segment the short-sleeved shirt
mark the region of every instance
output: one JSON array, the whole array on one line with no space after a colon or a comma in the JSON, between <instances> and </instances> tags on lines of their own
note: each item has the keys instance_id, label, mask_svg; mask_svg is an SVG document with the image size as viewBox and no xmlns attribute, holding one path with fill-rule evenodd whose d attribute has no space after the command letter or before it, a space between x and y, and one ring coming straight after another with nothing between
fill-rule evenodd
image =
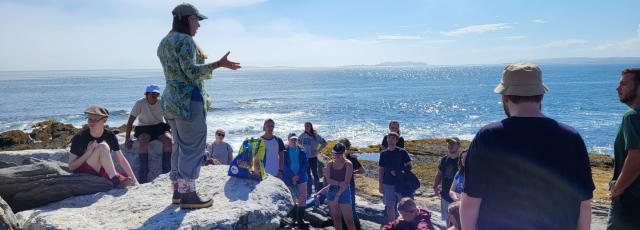
<instances>
[{"instance_id":1,"label":"short-sleeved shirt","mask_svg":"<svg viewBox=\"0 0 640 230\"><path fill-rule=\"evenodd\" d=\"M397 142L396 145L396 146L404 149L404 139L403 137L399 137ZM381 145L382 145L383 149L384 149L388 148L387 137L389 135L385 135L383 138Z\"/></svg>"},{"instance_id":2,"label":"short-sleeved shirt","mask_svg":"<svg viewBox=\"0 0 640 230\"><path fill-rule=\"evenodd\" d=\"M640 113L638 113L640 107L627 111L624 115L617 134L614 144L614 174L612 180L617 180L621 172L629 152L627 151L634 149L640 149ZM632 193L640 195L640 176L634 180L634 181L625 191L625 193Z\"/></svg>"},{"instance_id":3,"label":"short-sleeved shirt","mask_svg":"<svg viewBox=\"0 0 640 230\"><path fill-rule=\"evenodd\" d=\"M308 158L312 158L317 157L317 146L320 145L322 149L323 148L327 145L327 143L325 139L319 135L317 134L311 135L305 132L301 134L300 134L298 138L298 142L302 144L306 153Z\"/></svg>"},{"instance_id":4,"label":"short-sleeved shirt","mask_svg":"<svg viewBox=\"0 0 640 230\"><path fill-rule=\"evenodd\" d=\"M438 168L440 173L442 176L442 189L440 193L442 199L444 199L449 202L453 202L453 199L449 196L449 191L453 182L455 174L458 170L458 158L453 158L448 155L442 157Z\"/></svg>"},{"instance_id":5,"label":"short-sleeved shirt","mask_svg":"<svg viewBox=\"0 0 640 230\"><path fill-rule=\"evenodd\" d=\"M152 105L148 103L146 97L140 98L142 99L137 100L129 115L136 117L138 126L148 126L155 125L164 121L160 104L160 101L159 101Z\"/></svg>"},{"instance_id":6,"label":"short-sleeved shirt","mask_svg":"<svg viewBox=\"0 0 640 230\"><path fill-rule=\"evenodd\" d=\"M396 181L395 182L395 177L399 175L399 171L403 169L405 164L411 161L411 159L407 151L401 148L397 147L393 150L386 149L381 152L379 161L378 163L380 167L384 167L383 178L383 184L390 185L395 185ZM390 172L395 169L396 176L393 176Z\"/></svg>"},{"instance_id":7,"label":"short-sleeved shirt","mask_svg":"<svg viewBox=\"0 0 640 230\"><path fill-rule=\"evenodd\" d=\"M81 131L74 136L71 141L70 153L75 155L80 158L85 152L88 146L91 141L95 140L99 143L106 142L109 146L112 151L119 151L120 147L116 135L112 132L105 129L102 135L98 138L91 136L89 128L88 128Z\"/></svg>"},{"instance_id":8,"label":"short-sleeved shirt","mask_svg":"<svg viewBox=\"0 0 640 230\"><path fill-rule=\"evenodd\" d=\"M229 154L233 154L233 148L228 143L224 142L219 144L212 143L207 149L209 156L214 158L218 160L221 164L228 165L231 163L228 158Z\"/></svg>"},{"instance_id":9,"label":"short-sleeved shirt","mask_svg":"<svg viewBox=\"0 0 640 230\"><path fill-rule=\"evenodd\" d=\"M460 194L464 191L464 174L459 171L455 173L454 180L455 184L454 191L455 193Z\"/></svg>"},{"instance_id":10,"label":"short-sleeved shirt","mask_svg":"<svg viewBox=\"0 0 640 230\"><path fill-rule=\"evenodd\" d=\"M279 169L279 153L285 150L285 146L281 138L274 135L271 139L267 139L262 137L265 143L266 150L265 151L265 171L269 174L273 176L277 176Z\"/></svg>"},{"instance_id":11,"label":"short-sleeved shirt","mask_svg":"<svg viewBox=\"0 0 640 230\"><path fill-rule=\"evenodd\" d=\"M577 131L550 118L538 117L512 117L484 126L477 134L471 144L466 160L464 193L471 197L482 199L476 229L576 229L580 212L580 203L592 198L595 187L591 175L591 170L587 151L583 140Z\"/></svg>"},{"instance_id":12,"label":"short-sleeved shirt","mask_svg":"<svg viewBox=\"0 0 640 230\"><path fill-rule=\"evenodd\" d=\"M358 159L354 155L350 154L346 156L346 159L350 161L352 163L353 171L354 173L362 167L362 166ZM352 176L351 179L350 184L351 188L355 188L355 179L354 181L355 176Z\"/></svg>"}]
</instances>

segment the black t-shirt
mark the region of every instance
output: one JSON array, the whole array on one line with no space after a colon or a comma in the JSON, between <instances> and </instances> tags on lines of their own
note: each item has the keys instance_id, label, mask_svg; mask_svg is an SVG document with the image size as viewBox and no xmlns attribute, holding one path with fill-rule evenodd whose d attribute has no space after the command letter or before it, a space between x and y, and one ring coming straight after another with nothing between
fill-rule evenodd
<instances>
[{"instance_id":1,"label":"black t-shirt","mask_svg":"<svg viewBox=\"0 0 640 230\"><path fill-rule=\"evenodd\" d=\"M404 141L403 137L399 137L397 142L396 146L404 149ZM389 135L385 135L383 138L382 143L383 149L389 148L388 147L387 140L387 136Z\"/></svg>"},{"instance_id":2,"label":"black t-shirt","mask_svg":"<svg viewBox=\"0 0 640 230\"><path fill-rule=\"evenodd\" d=\"M453 202L453 199L449 196L449 191L454 179L455 174L458 170L458 158L451 158L448 154L447 156L442 157L438 168L442 176L442 189L440 193L442 198L449 202Z\"/></svg>"},{"instance_id":3,"label":"black t-shirt","mask_svg":"<svg viewBox=\"0 0 640 230\"><path fill-rule=\"evenodd\" d=\"M350 154L346 156L346 159L350 161L352 163L354 175L351 178L350 185L352 189L355 188L355 181L354 179L355 175L355 171L361 168L362 167L359 161L356 157L351 154Z\"/></svg>"},{"instance_id":4,"label":"black t-shirt","mask_svg":"<svg viewBox=\"0 0 640 230\"><path fill-rule=\"evenodd\" d=\"M119 151L120 149L116 135L112 132L105 129L101 137L96 138L91 135L88 128L81 131L73 137L71 141L70 152L80 158L85 152L89 143L94 140L101 144L104 140L109 146L112 151Z\"/></svg>"},{"instance_id":5,"label":"black t-shirt","mask_svg":"<svg viewBox=\"0 0 640 230\"><path fill-rule=\"evenodd\" d=\"M405 167L404 164L411 161L411 159L407 151L401 148L396 147L393 151L386 149L381 152L379 162L378 162L380 167L384 167L383 178L383 184L391 185L395 185L395 177L399 175L399 171ZM395 170L396 176L393 176L390 172L391 170Z\"/></svg>"},{"instance_id":6,"label":"black t-shirt","mask_svg":"<svg viewBox=\"0 0 640 230\"><path fill-rule=\"evenodd\" d=\"M484 127L478 132L471 145L466 159L465 176L465 193L471 197L482 198L476 229L576 229L581 201L591 199L595 188L591 175L591 169L585 145L577 130L548 118L511 117Z\"/></svg>"}]
</instances>

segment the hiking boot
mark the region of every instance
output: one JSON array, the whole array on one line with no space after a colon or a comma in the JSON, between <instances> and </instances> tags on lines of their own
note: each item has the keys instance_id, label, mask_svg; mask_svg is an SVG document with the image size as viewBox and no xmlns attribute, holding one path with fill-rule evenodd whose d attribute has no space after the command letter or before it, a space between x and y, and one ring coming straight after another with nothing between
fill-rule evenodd
<instances>
[{"instance_id":1,"label":"hiking boot","mask_svg":"<svg viewBox=\"0 0 640 230\"><path fill-rule=\"evenodd\" d=\"M305 215L305 208L303 207L297 207L296 223L296 227L300 229L307 229L309 228L309 224L304 221Z\"/></svg>"},{"instance_id":2,"label":"hiking boot","mask_svg":"<svg viewBox=\"0 0 640 230\"><path fill-rule=\"evenodd\" d=\"M181 197L180 193L176 190L173 191L172 200L172 204L180 204L181 202Z\"/></svg>"},{"instance_id":3,"label":"hiking boot","mask_svg":"<svg viewBox=\"0 0 640 230\"><path fill-rule=\"evenodd\" d=\"M213 199L203 200L201 199L196 192L191 192L187 193L180 193L181 197L180 204L181 208L186 209L192 209L207 208L213 205Z\"/></svg>"},{"instance_id":4,"label":"hiking boot","mask_svg":"<svg viewBox=\"0 0 640 230\"><path fill-rule=\"evenodd\" d=\"M110 180L112 184L113 188L118 189L122 188L121 187L121 182L119 177L117 176L115 176L110 179Z\"/></svg>"},{"instance_id":5,"label":"hiking boot","mask_svg":"<svg viewBox=\"0 0 640 230\"><path fill-rule=\"evenodd\" d=\"M130 187L135 185L135 184L134 180L130 177L128 177L123 180L122 180L120 184L121 188L125 188Z\"/></svg>"}]
</instances>

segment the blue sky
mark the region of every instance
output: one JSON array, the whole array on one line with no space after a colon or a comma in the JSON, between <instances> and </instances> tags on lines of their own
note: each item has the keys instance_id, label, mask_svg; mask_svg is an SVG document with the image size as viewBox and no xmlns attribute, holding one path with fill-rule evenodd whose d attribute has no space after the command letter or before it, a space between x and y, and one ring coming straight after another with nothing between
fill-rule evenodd
<instances>
[{"instance_id":1,"label":"blue sky","mask_svg":"<svg viewBox=\"0 0 640 230\"><path fill-rule=\"evenodd\" d=\"M393 1L331 1L216 0L210 1L190 1L210 18L203 21L195 39L214 61L227 50L231 51L231 59L241 62L245 66L329 66L372 64L389 61L418 61L436 65L488 64L561 57L585 57L640 56L640 1L516 1L427 0ZM0 29L4 32L0 39L0 70L99 69L160 68L155 52L159 41L170 29L172 8L183 1L133 0L87 1L75 0L51 0L29 1L0 0Z\"/></svg>"}]
</instances>

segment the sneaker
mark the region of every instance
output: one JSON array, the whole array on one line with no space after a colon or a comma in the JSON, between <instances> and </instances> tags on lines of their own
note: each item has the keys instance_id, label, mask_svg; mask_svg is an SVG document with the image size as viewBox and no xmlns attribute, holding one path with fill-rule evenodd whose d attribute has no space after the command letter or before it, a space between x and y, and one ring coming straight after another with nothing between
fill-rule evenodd
<instances>
[{"instance_id":1,"label":"sneaker","mask_svg":"<svg viewBox=\"0 0 640 230\"><path fill-rule=\"evenodd\" d=\"M125 188L130 187L135 185L135 184L134 180L130 177L128 177L123 180L122 180L120 184L121 188Z\"/></svg>"},{"instance_id":2,"label":"sneaker","mask_svg":"<svg viewBox=\"0 0 640 230\"><path fill-rule=\"evenodd\" d=\"M175 190L173 192L172 200L172 204L180 204L181 202L181 196L179 192Z\"/></svg>"},{"instance_id":3,"label":"sneaker","mask_svg":"<svg viewBox=\"0 0 640 230\"><path fill-rule=\"evenodd\" d=\"M207 208L213 205L213 199L203 200L201 199L196 192L191 192L187 193L183 193L179 194L181 195L180 207L184 209L192 209Z\"/></svg>"}]
</instances>

